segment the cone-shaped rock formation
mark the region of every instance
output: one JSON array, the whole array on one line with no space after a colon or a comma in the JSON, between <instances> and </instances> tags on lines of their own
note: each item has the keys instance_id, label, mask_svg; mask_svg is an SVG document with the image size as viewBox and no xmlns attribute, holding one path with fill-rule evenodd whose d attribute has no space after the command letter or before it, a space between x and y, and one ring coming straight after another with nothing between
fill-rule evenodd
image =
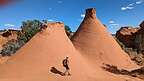
<instances>
[{"instance_id":1,"label":"cone-shaped rock formation","mask_svg":"<svg viewBox=\"0 0 144 81\"><path fill-rule=\"evenodd\" d=\"M108 33L106 27L102 24L101 23L96 17L96 10L93 8L86 10L86 14L84 19L80 26L71 40L73 41L75 47L85 56L89 59L90 59L94 62L96 62L100 64L106 63L118 66L123 67L129 68L137 66L136 65L136 64L130 60L129 56L125 53L117 43L113 37Z\"/></svg>"}]
</instances>

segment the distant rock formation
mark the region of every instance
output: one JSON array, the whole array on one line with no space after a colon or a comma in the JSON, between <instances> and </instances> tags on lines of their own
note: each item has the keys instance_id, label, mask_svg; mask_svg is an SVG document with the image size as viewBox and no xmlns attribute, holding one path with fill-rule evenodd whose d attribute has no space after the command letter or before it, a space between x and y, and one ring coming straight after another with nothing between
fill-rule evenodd
<instances>
[{"instance_id":1,"label":"distant rock formation","mask_svg":"<svg viewBox=\"0 0 144 81\"><path fill-rule=\"evenodd\" d=\"M144 20L139 26L141 27L132 28L134 27L123 27L119 30L118 30L116 34L116 38L126 46L126 47L136 49L139 51L144 51L144 38L143 40L144 36Z\"/></svg>"},{"instance_id":2,"label":"distant rock formation","mask_svg":"<svg viewBox=\"0 0 144 81\"><path fill-rule=\"evenodd\" d=\"M9 39L10 41L12 39L17 40L17 32L20 30L16 30L10 29L6 31L1 34L2 36Z\"/></svg>"},{"instance_id":3,"label":"distant rock formation","mask_svg":"<svg viewBox=\"0 0 144 81\"><path fill-rule=\"evenodd\" d=\"M140 29L134 34L135 38L134 42L136 47L139 51L144 52L144 21L139 25L140 27Z\"/></svg>"},{"instance_id":4,"label":"distant rock formation","mask_svg":"<svg viewBox=\"0 0 144 81\"><path fill-rule=\"evenodd\" d=\"M131 47L134 48L135 46L134 42L135 36L134 38L134 33L136 33L140 28L124 27L122 27L121 29L120 27L120 31L119 29L116 34L116 38L121 42L127 47Z\"/></svg>"},{"instance_id":5,"label":"distant rock formation","mask_svg":"<svg viewBox=\"0 0 144 81\"><path fill-rule=\"evenodd\" d=\"M17 32L20 30L16 30L11 29L7 30L0 32L0 50L1 50L3 45L5 44L10 40L17 40Z\"/></svg>"}]
</instances>

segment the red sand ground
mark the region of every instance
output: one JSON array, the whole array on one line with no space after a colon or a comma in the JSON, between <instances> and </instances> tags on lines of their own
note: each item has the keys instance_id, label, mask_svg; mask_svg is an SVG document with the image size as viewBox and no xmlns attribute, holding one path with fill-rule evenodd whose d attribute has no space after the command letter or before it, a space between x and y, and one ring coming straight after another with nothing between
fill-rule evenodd
<instances>
[{"instance_id":1,"label":"red sand ground","mask_svg":"<svg viewBox=\"0 0 144 81\"><path fill-rule=\"evenodd\" d=\"M0 81L143 81L139 79L127 76L117 75L107 72L102 69L101 70L102 63L107 63L117 65L123 68L127 68L126 67L130 68L137 67L121 49L111 36L106 32L106 30L100 22L94 19L89 18L91 19L85 23L91 23L92 25L89 24L88 31L84 32L83 30L88 28L86 28L81 25L75 36L73 38L74 45L75 45L77 49L76 50L72 43L66 35L64 28L64 24L60 23L49 23L47 29L41 32L36 35L23 47L10 59L4 64L0 65ZM67 56L69 56L70 66L71 71L70 69L71 76L61 76L50 72L51 67L55 67L61 71L65 71L62 65L62 60ZM92 26L97 28L92 31L96 31L95 33L91 31L93 30ZM83 36L81 36L81 33L83 33ZM88 32L92 32L93 33L86 33ZM102 55L99 53L102 52ZM95 37L96 35L96 38L92 38Z\"/></svg>"}]
</instances>

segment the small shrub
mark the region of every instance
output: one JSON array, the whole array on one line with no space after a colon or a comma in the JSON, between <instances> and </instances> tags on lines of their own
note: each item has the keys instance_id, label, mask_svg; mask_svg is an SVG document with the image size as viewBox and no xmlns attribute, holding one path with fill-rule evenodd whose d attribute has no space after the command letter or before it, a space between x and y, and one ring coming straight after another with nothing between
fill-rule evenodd
<instances>
[{"instance_id":1,"label":"small shrub","mask_svg":"<svg viewBox=\"0 0 144 81\"><path fill-rule=\"evenodd\" d=\"M42 24L43 23L37 20L28 20L24 22L23 23L21 27L22 30L21 31L19 34L18 39L20 41L24 41L25 43L29 41L34 35L40 31Z\"/></svg>"},{"instance_id":2,"label":"small shrub","mask_svg":"<svg viewBox=\"0 0 144 81\"><path fill-rule=\"evenodd\" d=\"M19 43L18 42L14 40L11 40L9 41L4 45L3 46L4 49L1 50L1 55L4 56L11 56L11 54L13 54L21 47Z\"/></svg>"},{"instance_id":3,"label":"small shrub","mask_svg":"<svg viewBox=\"0 0 144 81\"><path fill-rule=\"evenodd\" d=\"M65 30L68 37L70 37L70 36L72 32L69 26L67 25L65 25Z\"/></svg>"}]
</instances>

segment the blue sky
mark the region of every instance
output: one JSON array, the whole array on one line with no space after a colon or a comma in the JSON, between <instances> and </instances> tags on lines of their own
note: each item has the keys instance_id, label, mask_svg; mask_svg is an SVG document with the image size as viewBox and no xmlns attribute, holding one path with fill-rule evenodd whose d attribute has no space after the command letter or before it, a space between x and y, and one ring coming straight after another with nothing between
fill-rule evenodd
<instances>
[{"instance_id":1,"label":"blue sky","mask_svg":"<svg viewBox=\"0 0 144 81\"><path fill-rule=\"evenodd\" d=\"M41 20L46 19L50 21L61 21L70 26L73 31L75 31L78 27L82 20L84 16L85 9L93 7L94 9L95 7L97 12L97 16L101 21L102 23L107 25L108 29L111 33L115 33L121 26L138 26L144 19L144 0L20 0L18 1L2 7L0 7L0 29L11 28L19 28L21 24L22 21L28 20L37 19Z\"/></svg>"}]
</instances>

